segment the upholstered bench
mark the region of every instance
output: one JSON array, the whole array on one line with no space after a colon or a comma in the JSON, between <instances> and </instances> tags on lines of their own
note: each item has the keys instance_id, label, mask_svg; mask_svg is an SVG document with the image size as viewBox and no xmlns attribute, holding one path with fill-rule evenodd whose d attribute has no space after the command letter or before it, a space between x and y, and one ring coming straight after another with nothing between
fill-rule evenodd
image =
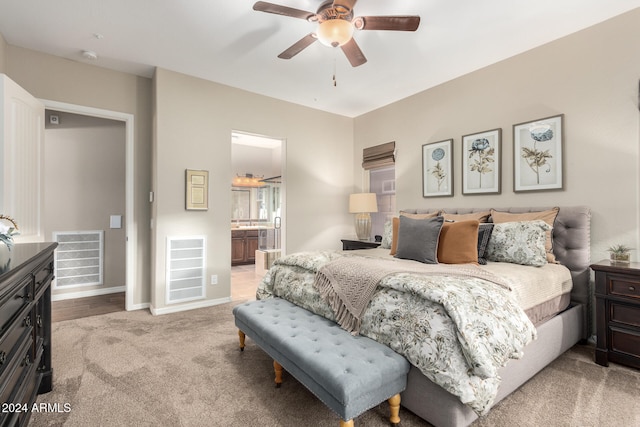
<instances>
[{"instance_id":1,"label":"upholstered bench","mask_svg":"<svg viewBox=\"0 0 640 427\"><path fill-rule=\"evenodd\" d=\"M341 417L340 426L353 426L353 418L388 399L391 410L391 424L399 424L400 393L406 388L407 374L410 366L406 359L380 343L362 336L354 336L341 328L337 324L282 299L275 298L248 302L234 307L235 324L239 328L240 350L245 348L245 333L274 360L276 388L281 385L282 367Z\"/></svg>"}]
</instances>

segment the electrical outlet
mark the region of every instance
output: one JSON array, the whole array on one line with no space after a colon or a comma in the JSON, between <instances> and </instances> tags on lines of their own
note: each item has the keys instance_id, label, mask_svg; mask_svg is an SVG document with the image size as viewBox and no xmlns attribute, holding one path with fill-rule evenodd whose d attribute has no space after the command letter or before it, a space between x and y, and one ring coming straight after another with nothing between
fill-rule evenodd
<instances>
[{"instance_id":1,"label":"electrical outlet","mask_svg":"<svg viewBox=\"0 0 640 427\"><path fill-rule=\"evenodd\" d=\"M211 285L214 285L218 284L218 276L216 275L211 275Z\"/></svg>"}]
</instances>

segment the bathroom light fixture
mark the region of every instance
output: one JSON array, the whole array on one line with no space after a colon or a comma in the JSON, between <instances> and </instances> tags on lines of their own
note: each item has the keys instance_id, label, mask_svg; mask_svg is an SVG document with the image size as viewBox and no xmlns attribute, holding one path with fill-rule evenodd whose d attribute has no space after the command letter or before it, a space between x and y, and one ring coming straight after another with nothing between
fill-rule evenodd
<instances>
[{"instance_id":1,"label":"bathroom light fixture","mask_svg":"<svg viewBox=\"0 0 640 427\"><path fill-rule=\"evenodd\" d=\"M244 176L239 174L234 177L232 182L232 186L239 187L261 187L265 185L263 181L264 176L255 176L247 172Z\"/></svg>"},{"instance_id":2,"label":"bathroom light fixture","mask_svg":"<svg viewBox=\"0 0 640 427\"><path fill-rule=\"evenodd\" d=\"M355 225L357 237L359 240L366 241L370 239L371 233L371 212L378 212L376 193L356 193L350 195L349 202L349 213L355 213Z\"/></svg>"}]
</instances>

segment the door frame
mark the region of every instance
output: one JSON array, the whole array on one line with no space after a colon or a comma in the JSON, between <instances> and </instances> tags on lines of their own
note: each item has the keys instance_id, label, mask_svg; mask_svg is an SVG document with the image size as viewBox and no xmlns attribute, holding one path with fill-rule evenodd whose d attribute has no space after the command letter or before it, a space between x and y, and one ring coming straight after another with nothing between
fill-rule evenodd
<instances>
[{"instance_id":1,"label":"door frame","mask_svg":"<svg viewBox=\"0 0 640 427\"><path fill-rule=\"evenodd\" d=\"M135 279L137 275L137 260L136 256L137 240L137 232L134 214L134 191L135 187L134 158L135 149L134 138L134 115L132 114L61 102L44 99L39 99L44 105L46 109L100 118L122 121L125 125L125 165L126 170L125 177L126 186L125 193L125 213L126 241L125 245L126 259L125 310L129 311L138 309L149 305L141 304L135 305L133 300Z\"/></svg>"},{"instance_id":2,"label":"door frame","mask_svg":"<svg viewBox=\"0 0 640 427\"><path fill-rule=\"evenodd\" d=\"M231 135L238 133L256 137L280 141L281 163L281 174L282 180L280 189L281 195L281 203L282 207L281 214L281 222L283 225L280 230L280 244L281 256L286 255L286 240L287 216L286 189L287 185L286 184L287 144L287 140L285 137L269 136L265 134L245 131L235 128L230 130L231 144L233 144L233 138ZM229 207L229 213L231 210L229 205ZM233 161L231 158L231 165Z\"/></svg>"}]
</instances>

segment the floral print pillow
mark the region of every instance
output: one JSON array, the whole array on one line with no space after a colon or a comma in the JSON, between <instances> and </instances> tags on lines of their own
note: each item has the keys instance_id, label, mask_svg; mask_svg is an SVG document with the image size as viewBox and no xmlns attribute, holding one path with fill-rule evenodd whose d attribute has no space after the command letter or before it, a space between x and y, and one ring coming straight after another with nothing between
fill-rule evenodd
<instances>
[{"instance_id":1,"label":"floral print pillow","mask_svg":"<svg viewBox=\"0 0 640 427\"><path fill-rule=\"evenodd\" d=\"M494 224L493 231L487 247L486 258L490 261L505 262L524 265L535 266L541 266L547 263L546 250L545 251L546 231L552 229L545 221L539 220L534 221L509 222Z\"/></svg>"},{"instance_id":2,"label":"floral print pillow","mask_svg":"<svg viewBox=\"0 0 640 427\"><path fill-rule=\"evenodd\" d=\"M384 225L384 230L380 247L384 249L389 249L391 248L392 236L393 231L392 228L392 222L390 221L386 221Z\"/></svg>"}]
</instances>

